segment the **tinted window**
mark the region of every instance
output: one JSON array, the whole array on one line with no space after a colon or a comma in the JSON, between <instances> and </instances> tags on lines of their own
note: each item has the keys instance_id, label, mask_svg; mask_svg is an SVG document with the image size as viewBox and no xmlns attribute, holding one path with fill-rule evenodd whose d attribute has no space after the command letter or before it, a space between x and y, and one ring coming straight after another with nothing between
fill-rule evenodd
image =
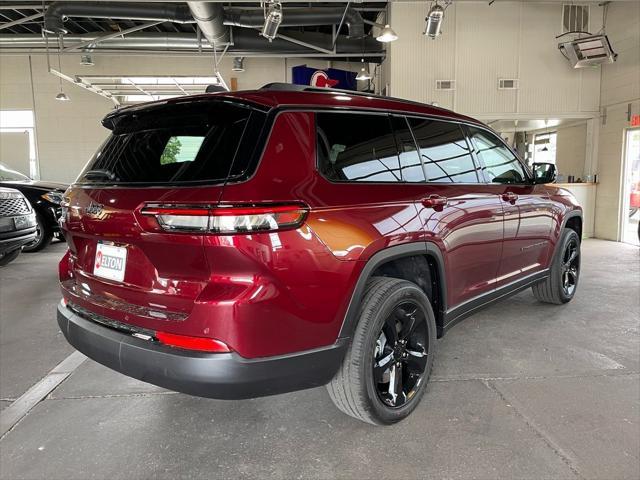
<instances>
[{"instance_id":1,"label":"tinted window","mask_svg":"<svg viewBox=\"0 0 640 480\"><path fill-rule=\"evenodd\" d=\"M488 182L493 183L507 184L518 183L524 183L527 177L523 167L513 153L496 137L488 132L474 128L470 128L469 133L471 140Z\"/></svg>"},{"instance_id":2,"label":"tinted window","mask_svg":"<svg viewBox=\"0 0 640 480\"><path fill-rule=\"evenodd\" d=\"M401 173L395 140L388 115L353 114L349 113L316 113L317 147L320 172L329 180L363 182L401 182Z\"/></svg>"},{"instance_id":3,"label":"tinted window","mask_svg":"<svg viewBox=\"0 0 640 480\"><path fill-rule=\"evenodd\" d=\"M421 156L425 165L427 180L431 182L478 183L477 169L461 129L457 124L427 119L410 118L409 121L419 148Z\"/></svg>"},{"instance_id":4,"label":"tinted window","mask_svg":"<svg viewBox=\"0 0 640 480\"><path fill-rule=\"evenodd\" d=\"M114 131L77 179L81 183L136 184L173 184L204 181L223 181L232 176L244 173L264 122L264 114L238 105L208 103L168 105L147 111L134 112L117 117L109 125Z\"/></svg>"},{"instance_id":5,"label":"tinted window","mask_svg":"<svg viewBox=\"0 0 640 480\"><path fill-rule=\"evenodd\" d=\"M406 118L393 116L392 121L399 153L399 158L401 174L401 178L403 182L425 182L425 177L423 167L421 163L419 154Z\"/></svg>"}]
</instances>

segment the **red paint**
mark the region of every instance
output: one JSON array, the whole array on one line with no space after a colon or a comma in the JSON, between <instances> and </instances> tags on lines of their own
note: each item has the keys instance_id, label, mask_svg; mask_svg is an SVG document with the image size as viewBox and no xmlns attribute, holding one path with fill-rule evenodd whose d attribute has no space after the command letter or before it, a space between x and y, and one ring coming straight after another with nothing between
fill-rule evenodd
<instances>
[{"instance_id":1,"label":"red paint","mask_svg":"<svg viewBox=\"0 0 640 480\"><path fill-rule=\"evenodd\" d=\"M64 300L118 321L169 334L216 339L246 358L278 355L330 345L335 342L357 280L368 258L386 247L428 240L438 246L444 257L448 295L446 308L450 309L478 295L549 266L565 212L580 208L568 192L550 185L374 184L331 183L316 171L314 115L309 110L322 105L435 115L468 122L478 122L435 107L345 94L274 91L259 91L187 97L169 102L241 99L269 107L296 106L303 111L285 111L277 115L256 172L248 181L220 186L141 188L86 188L74 186L68 191L69 205L64 228L70 251L59 264ZM239 234L175 233L159 230L154 215L169 205L179 210L186 204L190 215L249 214L257 210L229 206L267 203L305 205L309 210L303 224L294 229ZM97 240L113 242L128 248L127 267L122 285L93 276ZM84 214L91 201L105 206L99 217ZM143 312L176 313L181 320L168 320Z\"/></svg>"}]
</instances>

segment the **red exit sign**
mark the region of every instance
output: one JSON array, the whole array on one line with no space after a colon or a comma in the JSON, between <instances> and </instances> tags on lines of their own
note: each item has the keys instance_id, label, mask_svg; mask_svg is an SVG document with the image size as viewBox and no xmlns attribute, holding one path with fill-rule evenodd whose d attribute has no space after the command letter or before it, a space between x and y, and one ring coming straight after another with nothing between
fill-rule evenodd
<instances>
[{"instance_id":1,"label":"red exit sign","mask_svg":"<svg viewBox=\"0 0 640 480\"><path fill-rule=\"evenodd\" d=\"M640 126L640 115L636 114L637 115L632 115L630 121L630 125L633 127Z\"/></svg>"}]
</instances>

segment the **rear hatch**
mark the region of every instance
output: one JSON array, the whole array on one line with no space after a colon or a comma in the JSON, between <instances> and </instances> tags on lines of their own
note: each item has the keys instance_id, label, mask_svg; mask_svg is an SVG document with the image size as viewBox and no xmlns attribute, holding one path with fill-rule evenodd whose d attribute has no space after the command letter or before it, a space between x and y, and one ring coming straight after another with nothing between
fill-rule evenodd
<instances>
[{"instance_id":1,"label":"rear hatch","mask_svg":"<svg viewBox=\"0 0 640 480\"><path fill-rule=\"evenodd\" d=\"M226 182L239 180L249 175L254 167L266 114L255 106L223 100L208 99L196 101L167 102L108 115L102 123L113 131L66 194L62 226L71 251L68 268L70 273L62 282L68 297L80 307L116 320L153 329L161 322L182 321L188 317L196 299L206 285L210 272L203 246L203 235L160 226L156 217L145 215L149 208L160 205L165 207L188 205L206 209L218 203Z\"/></svg>"}]
</instances>

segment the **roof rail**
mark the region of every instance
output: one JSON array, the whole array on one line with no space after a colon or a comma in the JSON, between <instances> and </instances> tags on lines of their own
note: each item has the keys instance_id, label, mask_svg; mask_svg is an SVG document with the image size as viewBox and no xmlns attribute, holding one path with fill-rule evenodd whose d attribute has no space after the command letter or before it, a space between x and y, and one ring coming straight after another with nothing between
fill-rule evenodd
<instances>
[{"instance_id":1,"label":"roof rail","mask_svg":"<svg viewBox=\"0 0 640 480\"><path fill-rule=\"evenodd\" d=\"M328 88L293 84L281 82L268 83L259 89L262 90L267 90L290 91L305 92L328 93L338 93L346 95L367 97L394 101L421 106L425 106L425 104L423 103L401 98L379 95L367 92L351 90ZM429 105L430 107L438 110L449 111L447 109L433 105Z\"/></svg>"},{"instance_id":2,"label":"roof rail","mask_svg":"<svg viewBox=\"0 0 640 480\"><path fill-rule=\"evenodd\" d=\"M370 93L353 90L340 89L293 84L281 82L268 83L259 89L262 90L296 91L326 93L339 93L357 96L365 96L379 98L391 98Z\"/></svg>"}]
</instances>

